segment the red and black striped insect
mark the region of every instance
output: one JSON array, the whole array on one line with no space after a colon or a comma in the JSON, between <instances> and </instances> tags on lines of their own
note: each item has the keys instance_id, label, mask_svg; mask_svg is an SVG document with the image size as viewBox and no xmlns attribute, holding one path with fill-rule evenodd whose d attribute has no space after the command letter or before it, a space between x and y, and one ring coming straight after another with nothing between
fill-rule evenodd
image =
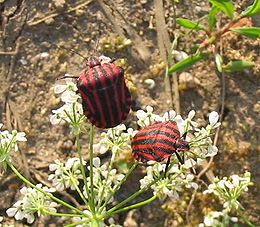
<instances>
[{"instance_id":1,"label":"red and black striped insect","mask_svg":"<svg viewBox=\"0 0 260 227\"><path fill-rule=\"evenodd\" d=\"M87 59L87 67L80 75L77 81L77 86L79 91L82 98L82 104L84 113L92 124L100 128L109 128L114 127L118 125L127 118L131 105L131 96L129 91L126 85L124 77L124 70L120 67L113 63L113 60L102 64L102 57L92 56Z\"/></svg>"},{"instance_id":2,"label":"red and black striped insect","mask_svg":"<svg viewBox=\"0 0 260 227\"><path fill-rule=\"evenodd\" d=\"M135 159L144 163L150 160L160 162L167 158L168 158L165 170L165 174L170 161L170 157L175 153L180 163L184 165L184 159L177 152L183 152L189 150L189 145L187 141L181 137L176 121L167 121L165 122L155 123L139 131L134 137L131 144L133 155Z\"/></svg>"}]
</instances>

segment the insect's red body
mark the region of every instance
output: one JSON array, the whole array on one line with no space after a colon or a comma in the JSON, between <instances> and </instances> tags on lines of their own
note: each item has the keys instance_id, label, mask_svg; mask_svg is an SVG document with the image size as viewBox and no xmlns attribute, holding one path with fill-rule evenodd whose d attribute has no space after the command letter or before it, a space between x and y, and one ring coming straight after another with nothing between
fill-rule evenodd
<instances>
[{"instance_id":1,"label":"insect's red body","mask_svg":"<svg viewBox=\"0 0 260 227\"><path fill-rule=\"evenodd\" d=\"M180 133L177 126L177 123L173 121L169 121L163 122L153 124L141 130L137 133L133 139L131 144L132 148L133 155L135 159L142 162L146 162L150 160L160 162L169 157L176 152L188 150L189 148L188 142L180 137ZM178 153L177 156L179 159Z\"/></svg>"},{"instance_id":2,"label":"insect's red body","mask_svg":"<svg viewBox=\"0 0 260 227\"><path fill-rule=\"evenodd\" d=\"M88 66L87 69L83 71L78 79L77 86L82 98L82 102L84 114L86 115L91 123L100 128L110 128L118 125L127 118L131 105L131 96L124 79L124 70L120 67L110 62L105 63L101 63L99 57L89 57L87 63Z\"/></svg>"}]
</instances>

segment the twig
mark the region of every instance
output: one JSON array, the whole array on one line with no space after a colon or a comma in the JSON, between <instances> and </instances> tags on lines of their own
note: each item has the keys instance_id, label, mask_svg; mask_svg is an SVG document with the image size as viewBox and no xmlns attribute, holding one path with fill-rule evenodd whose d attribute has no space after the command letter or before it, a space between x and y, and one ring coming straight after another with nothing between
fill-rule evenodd
<instances>
[{"instance_id":1,"label":"twig","mask_svg":"<svg viewBox=\"0 0 260 227\"><path fill-rule=\"evenodd\" d=\"M113 1L97 0L105 15L111 23L113 25L113 29L116 33L125 38L129 38L132 42L132 54L133 58L138 59L139 65L143 67L143 64L148 62L150 59L151 53L147 46L143 44L143 40L142 39L135 29L129 22L121 12L117 9L116 4L113 3Z\"/></svg>"},{"instance_id":2,"label":"twig","mask_svg":"<svg viewBox=\"0 0 260 227\"><path fill-rule=\"evenodd\" d=\"M40 19L33 21L35 20L28 21L27 25L30 26L34 26L44 22L46 20L51 19L65 13L70 13L79 9L87 5L93 1L91 0L87 0L85 1L84 1L78 5L74 7L68 9L67 11L63 12L58 12L60 13L55 12L48 15Z\"/></svg>"},{"instance_id":3,"label":"twig","mask_svg":"<svg viewBox=\"0 0 260 227\"><path fill-rule=\"evenodd\" d=\"M154 3L155 14L156 24L157 35L158 41L158 45L160 52L161 57L163 61L167 64L172 64L173 60L171 56L171 43L168 31L166 30L167 26L165 21L163 4L162 0L155 0ZM180 113L180 103L178 85L178 81L177 76L175 73L171 75L172 79L167 75L168 81L170 87L171 103L172 107L174 102L174 106L177 113ZM173 95L174 92L174 97Z\"/></svg>"},{"instance_id":4,"label":"twig","mask_svg":"<svg viewBox=\"0 0 260 227\"><path fill-rule=\"evenodd\" d=\"M6 56L11 55L9 56L15 55L18 53L15 51L8 52L0 51L0 55L8 55Z\"/></svg>"},{"instance_id":5,"label":"twig","mask_svg":"<svg viewBox=\"0 0 260 227\"><path fill-rule=\"evenodd\" d=\"M186 221L189 226L190 223L189 215L191 208L191 207L195 199L197 193L197 189L195 189L191 197L189 204L187 208L186 215Z\"/></svg>"}]
</instances>

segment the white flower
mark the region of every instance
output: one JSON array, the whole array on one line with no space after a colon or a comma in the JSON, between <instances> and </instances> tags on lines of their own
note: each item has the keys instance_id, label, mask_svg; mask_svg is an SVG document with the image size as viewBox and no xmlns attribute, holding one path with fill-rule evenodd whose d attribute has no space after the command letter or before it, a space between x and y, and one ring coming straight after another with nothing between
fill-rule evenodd
<instances>
[{"instance_id":1,"label":"white flower","mask_svg":"<svg viewBox=\"0 0 260 227\"><path fill-rule=\"evenodd\" d=\"M23 218L27 219L27 221L30 225L35 219L35 218L34 214L37 213L39 217L40 215L44 215L49 212L53 212L54 213L56 212L56 208L58 204L54 202L48 197L41 192L33 188L31 188L23 187L20 191L23 196L21 200L17 201L13 206L14 207L9 208L6 212L9 217L13 217L14 216L16 220L22 220ZM40 184L35 185L39 188L41 188L45 191L49 193L53 192L54 190L50 188L44 187Z\"/></svg>"},{"instance_id":2,"label":"white flower","mask_svg":"<svg viewBox=\"0 0 260 227\"><path fill-rule=\"evenodd\" d=\"M25 138L26 134L23 132L18 132L16 135L16 141L24 142L27 141L26 136Z\"/></svg>"},{"instance_id":3,"label":"white flower","mask_svg":"<svg viewBox=\"0 0 260 227\"><path fill-rule=\"evenodd\" d=\"M65 84L56 84L54 88L54 93L57 94L61 94L61 100L66 103L70 103L77 102L77 101L80 97L80 96L76 94L77 90L78 90L76 85L71 78L66 78L65 80L64 78ZM71 75L67 74L65 74L65 77L71 77Z\"/></svg>"},{"instance_id":4,"label":"white flower","mask_svg":"<svg viewBox=\"0 0 260 227\"><path fill-rule=\"evenodd\" d=\"M80 159L78 158L69 158L66 162L65 164L59 161L60 160L55 160L55 163L49 165L49 170L53 172L54 170L54 174L50 174L47 180L51 180L53 185L56 189L58 191L62 191L67 188L69 188L74 191L79 184L79 179L82 179L82 176L80 166ZM81 164L86 165L86 163L83 159Z\"/></svg>"},{"instance_id":5,"label":"white flower","mask_svg":"<svg viewBox=\"0 0 260 227\"><path fill-rule=\"evenodd\" d=\"M238 199L242 193L247 191L248 186L252 184L250 180L251 176L249 172L245 172L243 177L241 177L237 175L233 175L229 178L225 177L223 179L215 178L213 183L208 186L208 190L204 191L204 195L206 193L213 193L225 202L223 202L223 207L228 211L235 210L239 209L241 206L238 200Z\"/></svg>"},{"instance_id":6,"label":"white flower","mask_svg":"<svg viewBox=\"0 0 260 227\"><path fill-rule=\"evenodd\" d=\"M72 103L68 103L70 102L66 103L58 109L54 110L52 110L53 115L51 115L50 120L50 121L53 125L58 124L63 120L63 121L67 122L72 125L79 125L79 126L84 123L85 117L85 115L83 115L83 111L82 106L81 104L76 102Z\"/></svg>"},{"instance_id":7,"label":"white flower","mask_svg":"<svg viewBox=\"0 0 260 227\"><path fill-rule=\"evenodd\" d=\"M214 111L210 113L209 116L209 121L210 125L214 125L218 122L219 116L217 112L215 111Z\"/></svg>"},{"instance_id":8,"label":"white flower","mask_svg":"<svg viewBox=\"0 0 260 227\"><path fill-rule=\"evenodd\" d=\"M5 170L6 165L5 161L11 161L10 153L13 151L18 151L18 146L17 142L23 142L27 141L26 137L24 132L18 132L15 130L14 130L10 133L9 131L5 130L4 131L0 131L0 162L3 166ZM1 122L0 126L0 130L1 129L3 125Z\"/></svg>"},{"instance_id":9,"label":"white flower","mask_svg":"<svg viewBox=\"0 0 260 227\"><path fill-rule=\"evenodd\" d=\"M129 127L125 133L126 127L124 124L122 124L118 126L107 130L107 132L103 132L101 135L101 139L98 144L95 145L95 147L100 150L98 151L102 154L103 154L109 150L116 154L130 151L131 149L131 140L133 136L138 132Z\"/></svg>"},{"instance_id":10,"label":"white flower","mask_svg":"<svg viewBox=\"0 0 260 227\"><path fill-rule=\"evenodd\" d=\"M96 157L94 158L93 159L93 164L96 168L100 167L101 162L100 158Z\"/></svg>"},{"instance_id":11,"label":"white flower","mask_svg":"<svg viewBox=\"0 0 260 227\"><path fill-rule=\"evenodd\" d=\"M209 144L209 145L207 149L207 153L206 151L205 157L209 157L214 156L218 153L218 149L215 145Z\"/></svg>"},{"instance_id":12,"label":"white flower","mask_svg":"<svg viewBox=\"0 0 260 227\"><path fill-rule=\"evenodd\" d=\"M161 120L164 122L166 121L173 120L174 120L176 116L176 112L173 110L169 110L171 111L166 112L163 116Z\"/></svg>"},{"instance_id":13,"label":"white flower","mask_svg":"<svg viewBox=\"0 0 260 227\"><path fill-rule=\"evenodd\" d=\"M110 63L112 60L112 59L106 56L102 55L100 57L99 55L99 60L102 64L106 63Z\"/></svg>"},{"instance_id":14,"label":"white flower","mask_svg":"<svg viewBox=\"0 0 260 227\"><path fill-rule=\"evenodd\" d=\"M168 197L173 200L175 200L179 198L179 192L183 191L185 187L188 188L192 188L197 189L198 185L194 182L193 183L194 177L194 175L189 173L185 173L180 170L177 164L172 166L168 170L168 172L167 177L161 179L151 186L151 188L154 192L154 193L160 200L164 200L167 196ZM147 167L147 175L143 178L140 181L140 188L144 188L159 177L163 175L165 171L165 164L157 163L156 163L152 166Z\"/></svg>"},{"instance_id":15,"label":"white flower","mask_svg":"<svg viewBox=\"0 0 260 227\"><path fill-rule=\"evenodd\" d=\"M142 127L145 127L150 125L154 123L160 119L162 119L157 115L152 113L153 111L153 107L149 106L146 107L146 112L142 110L138 110L136 113L136 115L138 119L137 124Z\"/></svg>"}]
</instances>

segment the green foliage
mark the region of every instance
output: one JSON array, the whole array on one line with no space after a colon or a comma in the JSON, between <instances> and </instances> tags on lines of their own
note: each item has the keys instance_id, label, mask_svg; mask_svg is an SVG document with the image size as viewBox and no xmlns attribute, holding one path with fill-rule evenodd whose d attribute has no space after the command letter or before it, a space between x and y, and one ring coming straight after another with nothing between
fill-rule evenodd
<instances>
[{"instance_id":1,"label":"green foliage","mask_svg":"<svg viewBox=\"0 0 260 227\"><path fill-rule=\"evenodd\" d=\"M219 10L220 9L215 6L213 6L209 13L208 20L208 22L210 30L214 27L216 26L217 21L216 16L219 11Z\"/></svg>"},{"instance_id":2,"label":"green foliage","mask_svg":"<svg viewBox=\"0 0 260 227\"><path fill-rule=\"evenodd\" d=\"M245 11L243 11L241 15L246 17L253 16L259 13L260 11L260 0L255 0L253 4L248 7Z\"/></svg>"},{"instance_id":3,"label":"green foliage","mask_svg":"<svg viewBox=\"0 0 260 227\"><path fill-rule=\"evenodd\" d=\"M190 56L187 58L177 63L168 69L168 73L169 75L175 72L180 72L188 68L193 65L197 62L207 57L208 55L208 53L198 53L198 54Z\"/></svg>"},{"instance_id":4,"label":"green foliage","mask_svg":"<svg viewBox=\"0 0 260 227\"><path fill-rule=\"evenodd\" d=\"M228 32L235 32L253 39L256 39L260 37L260 27L237 27L231 28L236 24L240 22L240 20L247 16L251 16L255 15L260 12L260 0L255 0L242 14L235 17L234 6L232 0L209 0L210 3L212 3L212 7L208 14L208 28L198 22L194 22L190 20L184 18L180 18L176 19L176 22L183 27L194 30L199 31L205 31L206 38L199 44L195 44L194 47L196 47L197 53L179 62L172 66L168 70L168 74L170 75L175 72L180 72L190 67L199 61L204 59L210 55L214 55L215 59L216 67L219 72L235 72L246 68L250 68L253 66L253 62L241 61L235 61L223 66L223 57L218 52L218 43L221 42L222 37ZM231 20L225 24L221 27L217 26L218 21L217 15L220 11L224 12Z\"/></svg>"},{"instance_id":5,"label":"green foliage","mask_svg":"<svg viewBox=\"0 0 260 227\"><path fill-rule=\"evenodd\" d=\"M230 29L233 31L241 34L250 38L255 39L259 38L260 36L260 27L239 27L241 28L236 28Z\"/></svg>"},{"instance_id":6,"label":"green foliage","mask_svg":"<svg viewBox=\"0 0 260 227\"><path fill-rule=\"evenodd\" d=\"M225 13L228 17L233 18L234 16L234 9L233 2L230 0L209 0L211 3Z\"/></svg>"},{"instance_id":7,"label":"green foliage","mask_svg":"<svg viewBox=\"0 0 260 227\"><path fill-rule=\"evenodd\" d=\"M237 61L233 61L224 66L222 66L223 71L226 72L230 73L235 72L241 71L245 69L251 68L255 65L254 64L253 62L239 60Z\"/></svg>"},{"instance_id":8,"label":"green foliage","mask_svg":"<svg viewBox=\"0 0 260 227\"><path fill-rule=\"evenodd\" d=\"M176 21L176 23L183 27L190 29L197 30L203 30L206 28L203 25L197 22L194 22L190 20L182 18L177 18Z\"/></svg>"}]
</instances>

